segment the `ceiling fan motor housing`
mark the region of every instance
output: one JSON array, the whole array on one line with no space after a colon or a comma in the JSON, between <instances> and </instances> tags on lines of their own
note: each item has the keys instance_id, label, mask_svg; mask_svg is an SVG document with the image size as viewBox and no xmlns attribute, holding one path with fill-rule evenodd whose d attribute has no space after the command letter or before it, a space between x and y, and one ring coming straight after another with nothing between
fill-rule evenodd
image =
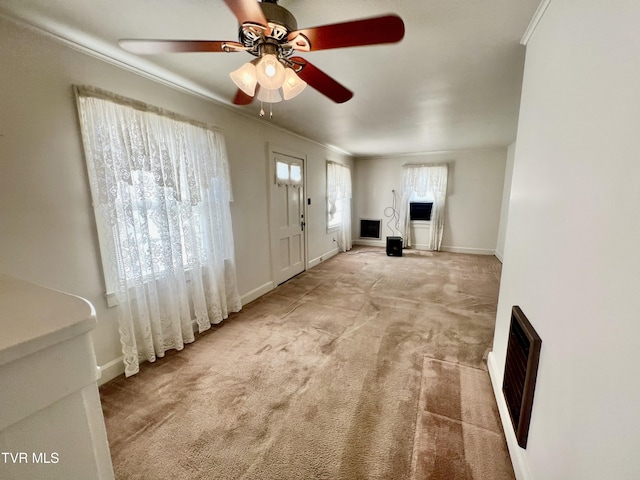
<instances>
[{"instance_id":1,"label":"ceiling fan motor housing","mask_svg":"<svg viewBox=\"0 0 640 480\"><path fill-rule=\"evenodd\" d=\"M268 21L271 32L266 36L262 28L258 26L250 24L246 24L240 25L239 32L239 40L245 47L249 48L248 52L259 57L261 53L259 45L265 42L277 44L286 44L289 33L297 30L297 22L294 16L286 9L280 6L274 1L261 1L259 5Z\"/></svg>"},{"instance_id":2,"label":"ceiling fan motor housing","mask_svg":"<svg viewBox=\"0 0 640 480\"><path fill-rule=\"evenodd\" d=\"M260 6L265 16L270 24L275 24L284 27L287 31L287 33L297 30L297 22L294 16L285 8L277 4L277 1L264 1L259 3Z\"/></svg>"}]
</instances>

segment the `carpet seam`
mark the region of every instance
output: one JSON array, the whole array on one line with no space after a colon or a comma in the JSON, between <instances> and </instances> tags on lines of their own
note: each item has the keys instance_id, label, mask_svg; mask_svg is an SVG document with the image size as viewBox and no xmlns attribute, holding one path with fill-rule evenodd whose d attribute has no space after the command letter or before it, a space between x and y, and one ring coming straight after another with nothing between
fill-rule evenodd
<instances>
[{"instance_id":1,"label":"carpet seam","mask_svg":"<svg viewBox=\"0 0 640 480\"><path fill-rule=\"evenodd\" d=\"M464 426L469 426L483 431L494 435L502 438L502 434L473 423L456 419L448 416L425 410L424 413L438 418L448 420L457 424Z\"/></svg>"},{"instance_id":2,"label":"carpet seam","mask_svg":"<svg viewBox=\"0 0 640 480\"><path fill-rule=\"evenodd\" d=\"M480 368L465 364L453 362L448 360L445 360L429 356L430 355L423 355L423 358L430 360L448 364L450 365L454 365L454 366L466 368L478 371L488 373L488 370L485 368Z\"/></svg>"}]
</instances>

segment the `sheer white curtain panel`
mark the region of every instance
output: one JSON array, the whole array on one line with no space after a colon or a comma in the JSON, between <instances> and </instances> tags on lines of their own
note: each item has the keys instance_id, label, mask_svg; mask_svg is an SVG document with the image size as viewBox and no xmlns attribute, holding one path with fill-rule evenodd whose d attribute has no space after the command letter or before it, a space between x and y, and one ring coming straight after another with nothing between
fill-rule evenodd
<instances>
[{"instance_id":1,"label":"sheer white curtain panel","mask_svg":"<svg viewBox=\"0 0 640 480\"><path fill-rule=\"evenodd\" d=\"M336 209L340 214L338 228L336 233L338 246L341 252L345 252L351 250L352 246L351 216L351 203L352 193L351 172L348 167L330 161L327 165L327 188L328 204Z\"/></svg>"},{"instance_id":2,"label":"sheer white curtain panel","mask_svg":"<svg viewBox=\"0 0 640 480\"><path fill-rule=\"evenodd\" d=\"M433 198L433 204L431 216L431 231L429 240L428 249L440 251L444 228L444 216L446 197L448 170L448 164L433 164L431 165L403 165L403 184L401 197L400 222L405 246L410 247L412 243L411 235L410 202L412 196L424 198L429 196Z\"/></svg>"},{"instance_id":3,"label":"sheer white curtain panel","mask_svg":"<svg viewBox=\"0 0 640 480\"><path fill-rule=\"evenodd\" d=\"M114 101L103 93L96 95L94 90L78 87L76 91L83 140L107 288L116 297L126 376L138 373L140 360L154 361L171 349L179 350L195 339L193 322L201 333L242 308L236 282L235 260L229 203L232 199L228 163L222 134L213 128L182 120L152 107L145 110L139 103L114 96Z\"/></svg>"}]
</instances>

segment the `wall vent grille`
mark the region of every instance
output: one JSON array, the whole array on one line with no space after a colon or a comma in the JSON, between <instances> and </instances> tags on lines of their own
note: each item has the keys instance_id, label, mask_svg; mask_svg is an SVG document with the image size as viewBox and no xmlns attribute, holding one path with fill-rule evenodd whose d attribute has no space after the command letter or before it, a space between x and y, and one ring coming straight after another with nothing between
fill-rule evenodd
<instances>
[{"instance_id":1,"label":"wall vent grille","mask_svg":"<svg viewBox=\"0 0 640 480\"><path fill-rule=\"evenodd\" d=\"M518 443L522 448L526 448L536 380L540 352L542 341L527 318L518 306L513 306L512 311L506 357L503 385L503 392L507 405Z\"/></svg>"},{"instance_id":2,"label":"wall vent grille","mask_svg":"<svg viewBox=\"0 0 640 480\"><path fill-rule=\"evenodd\" d=\"M360 219L360 238L364 238L381 239L381 219Z\"/></svg>"}]
</instances>

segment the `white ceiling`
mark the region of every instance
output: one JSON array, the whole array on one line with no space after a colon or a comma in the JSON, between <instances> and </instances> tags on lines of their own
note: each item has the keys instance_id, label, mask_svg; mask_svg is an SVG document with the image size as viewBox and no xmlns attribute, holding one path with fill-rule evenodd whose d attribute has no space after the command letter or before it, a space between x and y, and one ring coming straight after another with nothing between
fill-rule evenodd
<instances>
[{"instance_id":1,"label":"white ceiling","mask_svg":"<svg viewBox=\"0 0 640 480\"><path fill-rule=\"evenodd\" d=\"M400 14L405 24L405 38L398 44L348 48L305 53L300 55L353 91L355 97L343 104L336 104L309 87L295 99L274 105L274 124L318 142L336 147L357 156L382 155L505 146L515 140L525 49L519 42L541 0L362 0L280 0L279 4L294 13L299 29L392 13ZM117 47L118 38L143 38L237 40L237 21L222 0L1 0L0 13L31 23L58 36L86 46L108 56L161 76L249 115L258 115L259 103L237 108L230 103L237 89L227 74L252 58L248 53L188 53L137 57Z\"/></svg>"}]
</instances>

